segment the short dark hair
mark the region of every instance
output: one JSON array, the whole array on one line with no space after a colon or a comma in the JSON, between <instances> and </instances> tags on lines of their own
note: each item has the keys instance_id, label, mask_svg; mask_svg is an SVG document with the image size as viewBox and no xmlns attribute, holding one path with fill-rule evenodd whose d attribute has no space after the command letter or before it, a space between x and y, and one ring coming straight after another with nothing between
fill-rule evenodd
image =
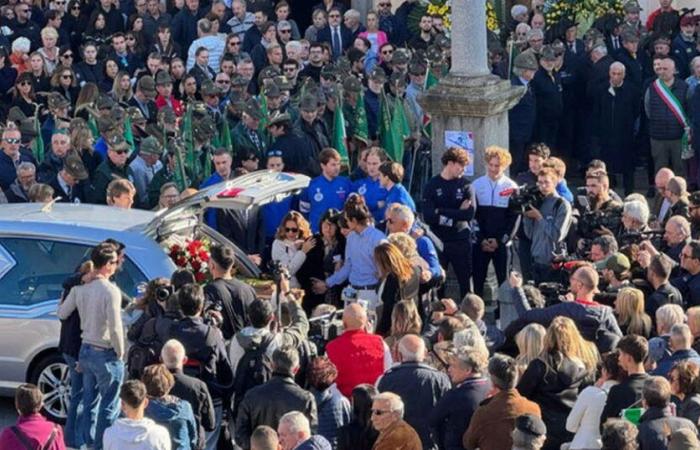
<instances>
[{"instance_id":1,"label":"short dark hair","mask_svg":"<svg viewBox=\"0 0 700 450\"><path fill-rule=\"evenodd\" d=\"M230 270L235 263L235 255L234 250L228 247L221 245L212 245L210 249L210 256L213 261L224 270Z\"/></svg>"},{"instance_id":2,"label":"short dark hair","mask_svg":"<svg viewBox=\"0 0 700 450\"><path fill-rule=\"evenodd\" d=\"M394 183L400 183L403 181L404 173L404 169L402 165L396 162L390 161L385 161L380 165L379 170L380 173L388 178Z\"/></svg>"},{"instance_id":3,"label":"short dark hair","mask_svg":"<svg viewBox=\"0 0 700 450\"><path fill-rule=\"evenodd\" d=\"M489 360L488 369L492 384L501 390L507 390L512 389L516 386L518 377L518 370L516 362L512 357L501 354L496 354Z\"/></svg>"},{"instance_id":4,"label":"short dark hair","mask_svg":"<svg viewBox=\"0 0 700 450\"><path fill-rule=\"evenodd\" d=\"M463 321L455 317L451 316L446 316L438 325L438 331L440 335L444 341L452 341L455 333L464 329L465 327Z\"/></svg>"},{"instance_id":5,"label":"short dark hair","mask_svg":"<svg viewBox=\"0 0 700 450\"><path fill-rule=\"evenodd\" d=\"M648 355L648 340L641 336L633 334L629 334L621 338L617 345L618 350L632 357L636 363L642 363Z\"/></svg>"},{"instance_id":6,"label":"short dark hair","mask_svg":"<svg viewBox=\"0 0 700 450\"><path fill-rule=\"evenodd\" d=\"M95 268L98 269L102 268L118 257L116 248L110 244L105 245L101 244L92 249L90 259L93 263Z\"/></svg>"},{"instance_id":7,"label":"short dark hair","mask_svg":"<svg viewBox=\"0 0 700 450\"><path fill-rule=\"evenodd\" d=\"M544 159L548 159L551 155L551 151L549 147L544 143L531 143L527 148L526 152L528 156L533 155L538 156Z\"/></svg>"},{"instance_id":8,"label":"short dark hair","mask_svg":"<svg viewBox=\"0 0 700 450\"><path fill-rule=\"evenodd\" d=\"M294 347L288 346L278 347L273 353L272 358L273 367L276 372L292 375L299 366L299 353Z\"/></svg>"},{"instance_id":9,"label":"short dark hair","mask_svg":"<svg viewBox=\"0 0 700 450\"><path fill-rule=\"evenodd\" d=\"M318 157L320 164L325 165L332 159L335 160L341 160L341 156L337 150L333 148L327 147L320 152Z\"/></svg>"},{"instance_id":10,"label":"short dark hair","mask_svg":"<svg viewBox=\"0 0 700 450\"><path fill-rule=\"evenodd\" d=\"M126 380L120 390L120 398L125 404L134 409L140 407L147 397L147 392L145 384L139 380Z\"/></svg>"},{"instance_id":11,"label":"short dark hair","mask_svg":"<svg viewBox=\"0 0 700 450\"><path fill-rule=\"evenodd\" d=\"M700 260L700 240L692 240L686 244L690 247L691 253L692 258L695 259Z\"/></svg>"},{"instance_id":12,"label":"short dark hair","mask_svg":"<svg viewBox=\"0 0 700 450\"><path fill-rule=\"evenodd\" d=\"M625 419L612 418L607 420L603 426L602 439L602 450L638 450L637 440L638 430L636 426Z\"/></svg>"},{"instance_id":13,"label":"short dark hair","mask_svg":"<svg viewBox=\"0 0 700 450\"><path fill-rule=\"evenodd\" d=\"M184 315L190 317L196 316L202 309L204 305L204 295L202 287L196 284L192 283L183 286L177 291L178 302Z\"/></svg>"},{"instance_id":14,"label":"short dark hair","mask_svg":"<svg viewBox=\"0 0 700 450\"><path fill-rule=\"evenodd\" d=\"M269 323L274 319L274 313L272 305L269 301L259 299L255 299L247 308L247 314L252 326L255 328L263 328L269 325Z\"/></svg>"},{"instance_id":15,"label":"short dark hair","mask_svg":"<svg viewBox=\"0 0 700 450\"><path fill-rule=\"evenodd\" d=\"M40 389L35 384L22 384L16 389L15 396L15 407L21 416L25 416L37 413L40 411L43 405L43 395Z\"/></svg>"},{"instance_id":16,"label":"short dark hair","mask_svg":"<svg viewBox=\"0 0 700 450\"><path fill-rule=\"evenodd\" d=\"M193 273L190 269L184 268L178 268L171 276L171 284L174 290L179 290L183 286L187 284L195 283L196 281L195 277Z\"/></svg>"},{"instance_id":17,"label":"short dark hair","mask_svg":"<svg viewBox=\"0 0 700 450\"><path fill-rule=\"evenodd\" d=\"M618 252L618 245L616 240L614 236L608 235L603 235L597 237L593 240L591 245L598 245L605 254L616 253Z\"/></svg>"},{"instance_id":18,"label":"short dark hair","mask_svg":"<svg viewBox=\"0 0 700 450\"><path fill-rule=\"evenodd\" d=\"M619 364L619 352L617 349L604 355L602 358L601 364L602 368L606 370L610 376L612 380L620 381L624 375L624 371Z\"/></svg>"},{"instance_id":19,"label":"short dark hair","mask_svg":"<svg viewBox=\"0 0 700 450\"><path fill-rule=\"evenodd\" d=\"M326 356L320 356L313 359L310 364L308 371L308 381L310 386L321 392L325 391L329 387L336 381L338 374L337 366Z\"/></svg>"},{"instance_id":20,"label":"short dark hair","mask_svg":"<svg viewBox=\"0 0 700 450\"><path fill-rule=\"evenodd\" d=\"M650 271L660 279L663 280L667 280L670 276L671 272L673 268L673 263L669 257L662 253L661 253L652 257L648 270Z\"/></svg>"},{"instance_id":21,"label":"short dark hair","mask_svg":"<svg viewBox=\"0 0 700 450\"><path fill-rule=\"evenodd\" d=\"M450 162L455 162L466 166L469 162L469 154L464 148L458 147L452 147L448 148L443 154L441 158L442 165L446 165Z\"/></svg>"}]
</instances>

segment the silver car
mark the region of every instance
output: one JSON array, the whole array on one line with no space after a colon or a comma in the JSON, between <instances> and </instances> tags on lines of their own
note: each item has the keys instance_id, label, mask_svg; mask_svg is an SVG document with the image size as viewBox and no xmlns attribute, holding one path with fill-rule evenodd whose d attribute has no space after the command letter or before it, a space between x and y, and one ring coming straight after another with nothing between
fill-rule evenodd
<instances>
[{"instance_id":1,"label":"silver car","mask_svg":"<svg viewBox=\"0 0 700 450\"><path fill-rule=\"evenodd\" d=\"M242 209L280 200L305 188L309 181L308 176L260 171L209 187L163 211L124 210L106 206L58 203L46 206L34 203L0 205L0 395L12 396L16 387L25 382L36 383L44 393L45 413L56 421L65 419L70 391L68 368L58 350L60 324L55 313L63 289L62 284L89 255L91 248L109 237L126 244L126 258L123 268L116 277L116 283L125 294L135 296L138 285L156 277L170 277L175 267L162 246L174 235L181 237L208 237L209 241L229 244L236 250L238 274L251 277L260 276L259 270L242 251L217 232L204 224L202 219L205 208Z\"/></svg>"}]
</instances>

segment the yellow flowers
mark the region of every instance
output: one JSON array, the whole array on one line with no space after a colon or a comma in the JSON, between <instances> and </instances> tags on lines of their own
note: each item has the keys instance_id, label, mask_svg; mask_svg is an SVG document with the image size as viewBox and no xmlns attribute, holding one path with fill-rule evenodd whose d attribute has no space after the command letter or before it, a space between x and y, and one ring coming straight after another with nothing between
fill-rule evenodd
<instances>
[{"instance_id":1,"label":"yellow flowers","mask_svg":"<svg viewBox=\"0 0 700 450\"><path fill-rule=\"evenodd\" d=\"M592 22L596 19L606 14L614 14L623 15L623 8L624 0L546 0L543 9L547 25L552 26L564 18L569 18L580 23Z\"/></svg>"},{"instance_id":2,"label":"yellow flowers","mask_svg":"<svg viewBox=\"0 0 700 450\"><path fill-rule=\"evenodd\" d=\"M427 13L431 15L441 16L443 22L443 26L448 30L451 29L451 6L449 0L429 0L430 2L427 6ZM485 0L486 8L486 17L487 15L486 24L488 29L495 32L499 30L499 23L494 6L489 0Z\"/></svg>"}]
</instances>

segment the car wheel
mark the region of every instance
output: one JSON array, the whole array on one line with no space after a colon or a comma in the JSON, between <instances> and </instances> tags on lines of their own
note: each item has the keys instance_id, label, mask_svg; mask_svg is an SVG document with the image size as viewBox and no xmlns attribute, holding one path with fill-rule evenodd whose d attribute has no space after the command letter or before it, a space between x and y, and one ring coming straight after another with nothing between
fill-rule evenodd
<instances>
[{"instance_id":1,"label":"car wheel","mask_svg":"<svg viewBox=\"0 0 700 450\"><path fill-rule=\"evenodd\" d=\"M30 382L38 386L43 394L44 405L43 412L50 420L57 422L64 423L67 417L71 389L69 368L62 357L57 354L51 354L42 358L36 365L30 377Z\"/></svg>"}]
</instances>

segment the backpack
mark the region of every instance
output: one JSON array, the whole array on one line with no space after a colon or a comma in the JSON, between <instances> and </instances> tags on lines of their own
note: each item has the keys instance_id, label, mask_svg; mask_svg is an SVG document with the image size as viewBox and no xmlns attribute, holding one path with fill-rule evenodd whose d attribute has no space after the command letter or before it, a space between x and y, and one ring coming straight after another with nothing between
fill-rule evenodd
<instances>
[{"instance_id":1,"label":"backpack","mask_svg":"<svg viewBox=\"0 0 700 450\"><path fill-rule=\"evenodd\" d=\"M150 365L159 363L160 357L160 352L164 343L162 336L167 336L172 320L164 317L160 317L150 319L145 323L141 335L137 341L132 344L128 351L126 362L129 379L140 379L145 368Z\"/></svg>"},{"instance_id":2,"label":"backpack","mask_svg":"<svg viewBox=\"0 0 700 450\"><path fill-rule=\"evenodd\" d=\"M58 432L58 425L54 425L50 434L47 440L44 444L40 444L39 447L35 447L32 440L20 429L16 426L11 426L10 429L15 436L19 441L22 446L27 450L47 450L51 448L57 436Z\"/></svg>"},{"instance_id":3,"label":"backpack","mask_svg":"<svg viewBox=\"0 0 700 450\"><path fill-rule=\"evenodd\" d=\"M276 334L270 333L262 338L261 343L255 343L247 349L239 361L236 370L233 387L234 399L234 417L237 417L238 408L243 399L245 393L254 387L261 385L269 380L272 374L272 362L266 353Z\"/></svg>"}]
</instances>

